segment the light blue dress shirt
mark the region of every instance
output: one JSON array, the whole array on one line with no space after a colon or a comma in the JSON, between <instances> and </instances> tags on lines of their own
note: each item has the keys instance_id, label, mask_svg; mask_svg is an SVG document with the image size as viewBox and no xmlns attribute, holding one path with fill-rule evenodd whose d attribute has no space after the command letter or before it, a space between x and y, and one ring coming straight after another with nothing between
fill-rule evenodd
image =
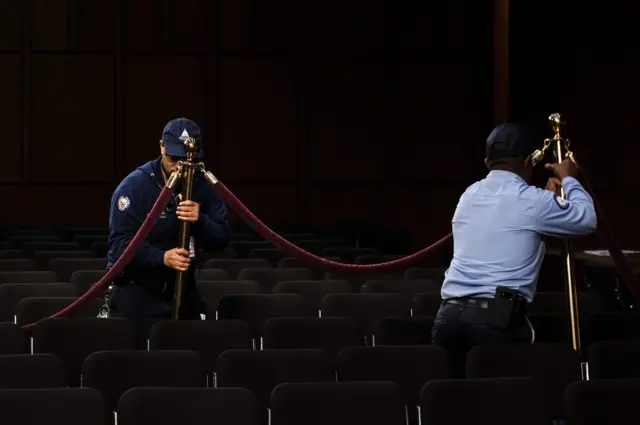
<instances>
[{"instance_id":1,"label":"light blue dress shirt","mask_svg":"<svg viewBox=\"0 0 640 425\"><path fill-rule=\"evenodd\" d=\"M566 201L560 198L550 191L528 185L520 176L508 171L492 170L486 178L469 186L460 199L452 220L454 247L453 259L446 273L441 292L442 299L465 297L493 298L497 286L505 286L519 291L529 302L533 300L540 268L545 252L543 236L570 237L590 234L597 229L597 221L593 200L576 179L569 176L562 180Z\"/></svg>"}]
</instances>

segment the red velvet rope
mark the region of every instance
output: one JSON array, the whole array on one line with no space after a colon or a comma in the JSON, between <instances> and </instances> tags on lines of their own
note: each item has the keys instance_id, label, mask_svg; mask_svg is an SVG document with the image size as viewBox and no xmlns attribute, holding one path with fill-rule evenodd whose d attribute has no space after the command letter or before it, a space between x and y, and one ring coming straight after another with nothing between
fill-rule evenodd
<instances>
[{"instance_id":1,"label":"red velvet rope","mask_svg":"<svg viewBox=\"0 0 640 425\"><path fill-rule=\"evenodd\" d=\"M634 272L617 242L610 224L605 215L601 205L595 193L582 164L580 164L581 173L585 188L591 195L593 199L599 223L597 233L607 247L610 255L616 266L617 270L626 286L637 302L640 302L640 282Z\"/></svg>"},{"instance_id":2,"label":"red velvet rope","mask_svg":"<svg viewBox=\"0 0 640 425\"><path fill-rule=\"evenodd\" d=\"M150 232L173 195L172 190L165 186L147 217L133 239L120 257L107 273L84 294L71 304L60 311L51 316L51 318L62 317L78 309L87 302L103 293L116 276L120 274L123 269L133 258L136 251L144 241ZM37 323L28 324L21 327L26 329L35 326Z\"/></svg>"},{"instance_id":3,"label":"red velvet rope","mask_svg":"<svg viewBox=\"0 0 640 425\"><path fill-rule=\"evenodd\" d=\"M416 263L430 254L434 250L438 249L448 242L452 237L451 233L441 239L430 246L408 256L392 261L376 264L369 264L361 265L340 263L328 260L310 253L293 244L276 233L267 226L259 219L221 182L217 180L217 183L212 185L217 194L249 225L264 238L280 248L292 256L303 260L315 265L329 269L347 271L370 272L385 272L401 268L407 267Z\"/></svg>"}]
</instances>

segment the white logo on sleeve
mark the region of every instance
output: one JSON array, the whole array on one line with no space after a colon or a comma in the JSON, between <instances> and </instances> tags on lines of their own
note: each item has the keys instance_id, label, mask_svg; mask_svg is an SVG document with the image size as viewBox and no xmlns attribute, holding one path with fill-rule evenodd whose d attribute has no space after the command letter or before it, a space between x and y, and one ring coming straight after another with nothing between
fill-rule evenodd
<instances>
[{"instance_id":1,"label":"white logo on sleeve","mask_svg":"<svg viewBox=\"0 0 640 425\"><path fill-rule=\"evenodd\" d=\"M125 196L121 196L118 200L117 205L119 210L122 212L129 208L130 204L130 202L129 198Z\"/></svg>"},{"instance_id":2,"label":"white logo on sleeve","mask_svg":"<svg viewBox=\"0 0 640 425\"><path fill-rule=\"evenodd\" d=\"M556 202L560 208L565 209L568 207L568 203L567 200L559 196L556 196L555 198Z\"/></svg>"},{"instance_id":3,"label":"white logo on sleeve","mask_svg":"<svg viewBox=\"0 0 640 425\"><path fill-rule=\"evenodd\" d=\"M189 134L185 128L182 133L179 139L184 141L190 137Z\"/></svg>"}]
</instances>

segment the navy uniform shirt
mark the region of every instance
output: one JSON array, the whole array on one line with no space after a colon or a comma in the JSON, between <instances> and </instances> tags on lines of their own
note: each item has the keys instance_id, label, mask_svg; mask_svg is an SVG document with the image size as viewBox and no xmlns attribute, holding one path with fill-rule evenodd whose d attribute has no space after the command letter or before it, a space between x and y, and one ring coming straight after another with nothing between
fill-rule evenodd
<instances>
[{"instance_id":1,"label":"navy uniform shirt","mask_svg":"<svg viewBox=\"0 0 640 425\"><path fill-rule=\"evenodd\" d=\"M109 221L109 230L107 263L107 270L118 260L141 226L155 203L165 185L161 167L161 156L132 171L120 184L113 193ZM164 265L164 255L166 251L178 247L179 222L176 212L179 187L146 240L137 251L132 261L125 268L121 278L152 290L165 291L175 280L175 271ZM199 221L191 226L191 235L195 238L195 249L220 250L227 246L231 237L231 231L227 219L227 209L225 204L216 194L200 173L196 172L194 177L192 199L200 204L200 214ZM192 261L187 280L194 284L194 262Z\"/></svg>"},{"instance_id":2,"label":"navy uniform shirt","mask_svg":"<svg viewBox=\"0 0 640 425\"><path fill-rule=\"evenodd\" d=\"M442 299L470 296L484 298L493 298L497 286L505 286L519 291L530 303L533 299L538 275L545 252L543 236L571 237L590 234L596 230L597 224L595 209L592 199L575 178L569 177L562 180L566 201L550 191L528 185L521 177L509 171L493 170L482 180L471 185L460 198L452 222L454 242L454 255L443 284L441 294Z\"/></svg>"}]
</instances>

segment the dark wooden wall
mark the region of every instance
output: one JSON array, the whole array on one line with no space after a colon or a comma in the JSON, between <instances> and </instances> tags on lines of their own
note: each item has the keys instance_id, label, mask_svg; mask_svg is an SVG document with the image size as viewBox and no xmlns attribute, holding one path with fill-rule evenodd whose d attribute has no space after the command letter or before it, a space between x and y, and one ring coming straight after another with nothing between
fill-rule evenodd
<instances>
[{"instance_id":1,"label":"dark wooden wall","mask_svg":"<svg viewBox=\"0 0 640 425\"><path fill-rule=\"evenodd\" d=\"M425 244L447 233L457 198L464 187L482 174L482 141L492 126L492 7L490 2L426 0L347 2L336 0L5 0L0 3L0 71L0 126L3 130L3 161L0 170L0 186L4 200L0 216L3 225L106 225L110 195L117 184L130 170L159 155L158 141L165 122L177 116L188 116L202 125L206 165L266 222L299 221L326 227L340 220L360 220L386 229L414 231Z\"/></svg>"},{"instance_id":2,"label":"dark wooden wall","mask_svg":"<svg viewBox=\"0 0 640 425\"><path fill-rule=\"evenodd\" d=\"M575 6L571 3L548 0L511 1L510 74L510 119L525 123L535 131L540 140L551 135L546 122L549 113L561 111L565 116L573 150L585 167L617 236L626 248L636 249L640 234L637 218L640 209L640 166L640 144L637 139L640 89L640 28L637 23L640 7L636 2L624 2Z\"/></svg>"}]
</instances>

